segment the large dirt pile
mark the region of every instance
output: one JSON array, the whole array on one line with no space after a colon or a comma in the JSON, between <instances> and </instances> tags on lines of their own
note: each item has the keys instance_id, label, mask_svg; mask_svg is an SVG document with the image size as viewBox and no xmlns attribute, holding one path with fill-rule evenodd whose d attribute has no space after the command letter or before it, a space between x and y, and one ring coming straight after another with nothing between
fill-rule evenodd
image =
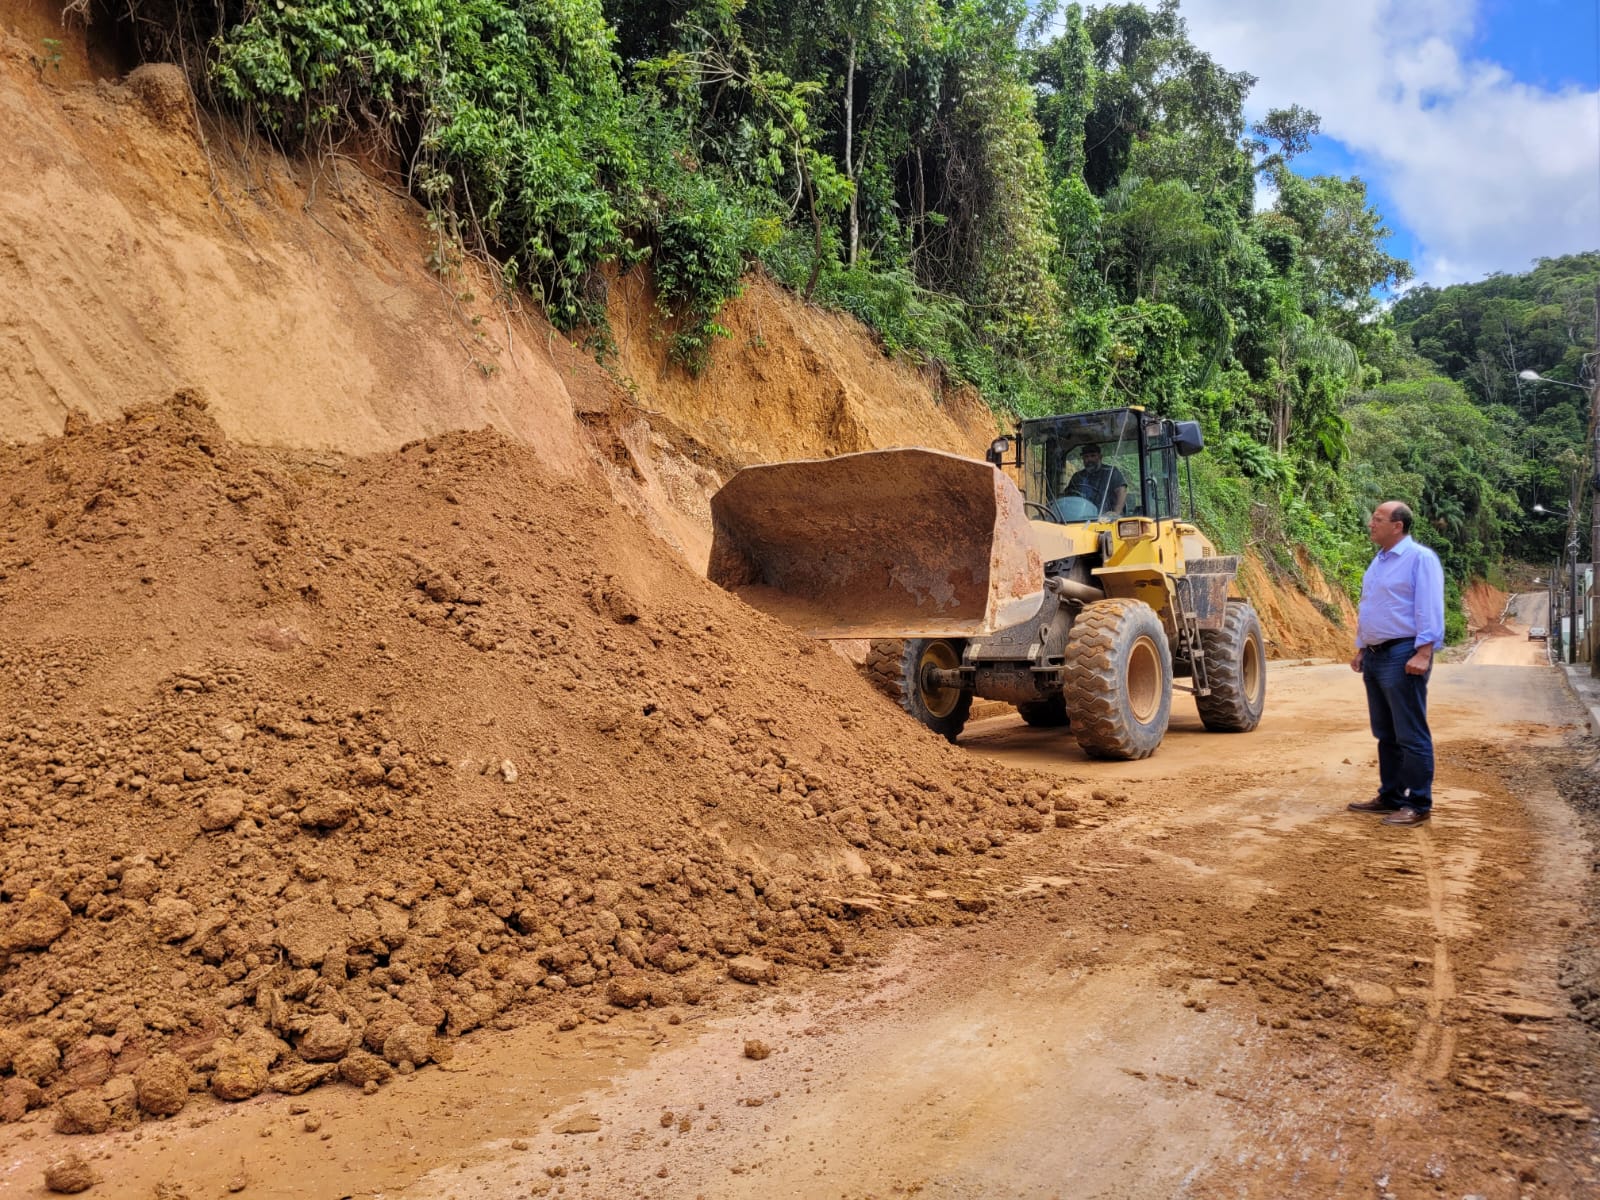
<instances>
[{"instance_id":1,"label":"large dirt pile","mask_svg":"<svg viewBox=\"0 0 1600 1200\"><path fill-rule=\"evenodd\" d=\"M301 458L231 445L198 397L186 393L105 424L71 421L66 436L0 453L0 942L0 1115L79 1093L84 1123L170 1110L191 1085L234 1099L268 1086L292 1091L337 1073L361 1083L436 1057L449 1037L484 1023L517 1021L545 996L575 1019L584 1007L687 1000L728 972L748 980L848 957L858 922L960 920L954 899L932 885L1069 801L955 750L909 722L838 658L713 588L585 482L551 477L530 451L494 432L453 434L371 459Z\"/></svg>"}]
</instances>

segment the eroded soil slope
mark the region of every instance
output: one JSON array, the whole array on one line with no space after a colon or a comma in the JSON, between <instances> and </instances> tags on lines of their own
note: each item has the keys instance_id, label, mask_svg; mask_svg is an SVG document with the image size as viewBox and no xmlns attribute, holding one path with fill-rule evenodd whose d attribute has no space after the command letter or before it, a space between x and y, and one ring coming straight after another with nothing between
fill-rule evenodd
<instances>
[{"instance_id":1,"label":"eroded soil slope","mask_svg":"<svg viewBox=\"0 0 1600 1200\"><path fill-rule=\"evenodd\" d=\"M875 921L877 884L932 887L945 863L966 861L1071 803L1060 789L973 759L909 723L839 660L706 583L596 491L542 470L532 452L493 432L455 434L364 460L273 455L232 445L196 396L185 394L106 424L73 422L66 437L0 452L0 823L0 1089L6 1118L77 1091L89 1094L82 1121L134 1120L134 1098L149 1113L180 1103L186 1082L229 1096L299 1088L336 1072L364 1082L441 1055L440 1040L487 1022L516 1023L534 998L560 1005L575 1022L584 1006L690 1000L728 970L757 977L848 960L857 923ZM958 918L957 896L919 907L917 921Z\"/></svg>"},{"instance_id":2,"label":"eroded soil slope","mask_svg":"<svg viewBox=\"0 0 1600 1200\"><path fill-rule=\"evenodd\" d=\"M184 386L206 390L223 431L240 441L369 453L443 430L491 425L536 449L548 468L570 470L586 456L574 417L621 404L674 422L721 460L741 463L902 443L978 453L993 434L994 418L971 389L943 391L937 377L887 359L853 322L815 310L755 275L721 320L732 330L699 380L668 359L662 321L643 270L610 281L617 372L634 390L595 381L564 337L513 299L497 295L492 276L433 237L394 164L335 155L314 161L289 159L198 112L177 66L153 63L121 76L108 54L90 55L81 29L48 0L0 0L0 278L0 440L58 433L71 408L101 419ZM54 45L52 62L41 59L46 36Z\"/></svg>"},{"instance_id":3,"label":"eroded soil slope","mask_svg":"<svg viewBox=\"0 0 1600 1200\"><path fill-rule=\"evenodd\" d=\"M0 0L0 334L0 440L30 440L59 432L73 409L100 420L183 389L203 392L222 431L238 442L372 454L450 429L494 427L531 450L546 469L563 474L602 470L615 500L701 570L709 547L708 497L739 465L910 444L978 456L996 431L996 420L973 390L949 385L938 372L888 357L855 321L810 306L755 273L719 318L729 331L697 378L669 360L669 334L643 270L607 279L613 353L605 370L521 303L498 294L491 274L431 236L397 169L380 155L293 160L198 112L177 66L153 63L130 71L105 30L65 22L52 0ZM1312 594L1260 571L1244 579L1277 655L1344 654L1349 634L1337 626L1340 598Z\"/></svg>"}]
</instances>

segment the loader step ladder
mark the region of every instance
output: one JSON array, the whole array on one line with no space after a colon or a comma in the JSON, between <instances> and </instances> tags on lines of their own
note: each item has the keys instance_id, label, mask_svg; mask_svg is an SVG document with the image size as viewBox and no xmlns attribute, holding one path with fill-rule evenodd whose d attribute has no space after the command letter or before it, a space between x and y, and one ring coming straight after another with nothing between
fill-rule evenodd
<instances>
[{"instance_id":1,"label":"loader step ladder","mask_svg":"<svg viewBox=\"0 0 1600 1200\"><path fill-rule=\"evenodd\" d=\"M1170 577L1181 646L1190 664L1194 694L1202 698L1210 695L1206 658L1201 634L1203 630L1220 631L1224 627L1227 609L1227 591L1238 569L1239 556L1215 556L1189 560L1184 576Z\"/></svg>"},{"instance_id":2,"label":"loader step ladder","mask_svg":"<svg viewBox=\"0 0 1600 1200\"><path fill-rule=\"evenodd\" d=\"M1175 579L1176 586L1175 591L1178 598L1176 609L1182 632L1180 641L1185 648L1191 670L1192 692L1199 697L1209 696L1211 691L1208 681L1206 667L1206 658L1201 637L1201 628L1198 616L1189 600L1190 589L1188 579Z\"/></svg>"}]
</instances>

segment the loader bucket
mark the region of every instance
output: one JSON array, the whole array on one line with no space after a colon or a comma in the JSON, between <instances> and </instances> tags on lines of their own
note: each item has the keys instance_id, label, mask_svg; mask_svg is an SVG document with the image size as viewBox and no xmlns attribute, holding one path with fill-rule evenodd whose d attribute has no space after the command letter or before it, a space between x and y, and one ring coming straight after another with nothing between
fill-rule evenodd
<instances>
[{"instance_id":1,"label":"loader bucket","mask_svg":"<svg viewBox=\"0 0 1600 1200\"><path fill-rule=\"evenodd\" d=\"M1031 617L1043 602L1043 564L1024 512L1022 496L1006 475L986 463L926 449L901 449L750 467L741 471L712 498L713 536L708 577L754 606L812 635L826 638L963 637L987 634Z\"/></svg>"}]
</instances>

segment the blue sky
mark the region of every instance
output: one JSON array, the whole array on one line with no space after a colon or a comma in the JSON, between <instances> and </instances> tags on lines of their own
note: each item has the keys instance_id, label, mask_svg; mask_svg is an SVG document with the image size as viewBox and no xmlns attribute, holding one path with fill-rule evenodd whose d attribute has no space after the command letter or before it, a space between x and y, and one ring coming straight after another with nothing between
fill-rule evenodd
<instances>
[{"instance_id":1,"label":"blue sky","mask_svg":"<svg viewBox=\"0 0 1600 1200\"><path fill-rule=\"evenodd\" d=\"M1251 116L1298 101L1322 116L1324 134L1295 167L1305 173L1359 174L1394 235L1388 249L1412 263L1419 281L1439 285L1478 279L1493 271L1525 271L1535 258L1600 248L1600 46L1597 42L1597 0L1181 0L1192 40L1228 69L1248 71L1260 78L1249 105Z\"/></svg>"},{"instance_id":2,"label":"blue sky","mask_svg":"<svg viewBox=\"0 0 1600 1200\"><path fill-rule=\"evenodd\" d=\"M1520 81L1550 89L1579 84L1592 90L1596 85L1595 5L1585 0L1485 0L1480 9L1481 28L1471 42L1472 53L1500 62Z\"/></svg>"}]
</instances>

